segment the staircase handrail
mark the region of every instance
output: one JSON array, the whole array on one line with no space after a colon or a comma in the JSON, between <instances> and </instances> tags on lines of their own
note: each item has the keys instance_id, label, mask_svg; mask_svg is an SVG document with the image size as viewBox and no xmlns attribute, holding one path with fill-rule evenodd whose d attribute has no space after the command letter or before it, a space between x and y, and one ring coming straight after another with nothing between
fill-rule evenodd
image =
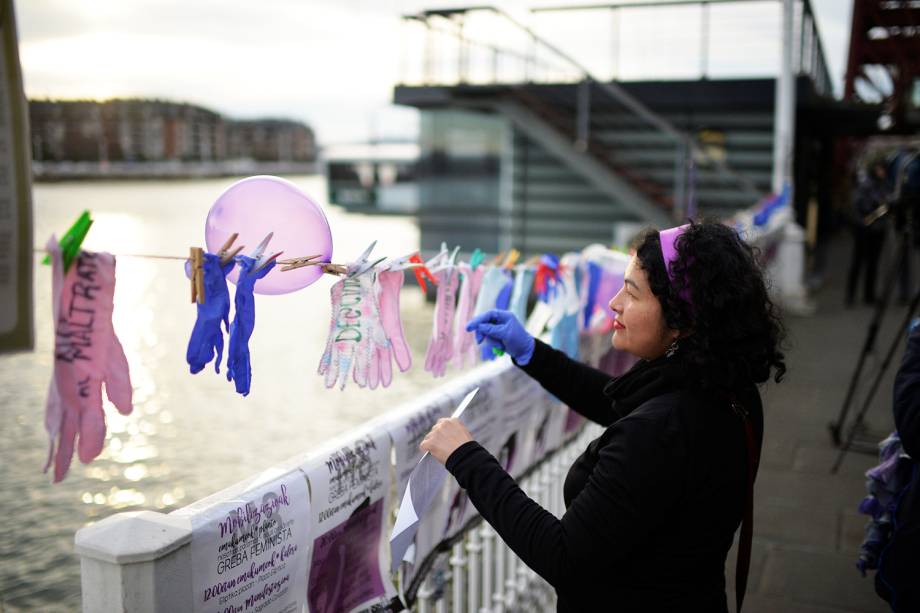
<instances>
[{"instance_id":1,"label":"staircase handrail","mask_svg":"<svg viewBox=\"0 0 920 613\"><path fill-rule=\"evenodd\" d=\"M599 80L580 62L538 34L531 28L500 8L488 5L425 10L413 15L405 15L406 19L418 19L424 22L426 17L433 16L446 17L480 11L489 11L501 17L531 37L531 40L545 48L579 72L584 80L596 85L603 91L652 126L675 140L675 144L684 143L695 160L704 160L712 165L720 175L734 180L750 197L759 198L763 195L751 179L733 170L723 161L712 156L700 145L695 137L682 131L661 115L646 106L617 83Z\"/></svg>"}]
</instances>

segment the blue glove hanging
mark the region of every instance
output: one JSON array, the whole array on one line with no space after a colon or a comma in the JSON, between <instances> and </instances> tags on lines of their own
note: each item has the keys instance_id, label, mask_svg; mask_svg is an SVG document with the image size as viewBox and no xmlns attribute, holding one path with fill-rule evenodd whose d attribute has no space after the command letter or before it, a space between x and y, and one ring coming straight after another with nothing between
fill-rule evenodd
<instances>
[{"instance_id":1,"label":"blue glove hanging","mask_svg":"<svg viewBox=\"0 0 920 613\"><path fill-rule=\"evenodd\" d=\"M225 330L229 331L229 317L230 301L226 280L226 276L234 266L234 262L230 261L224 266L220 266L220 257L206 252L203 263L204 281L206 302L197 305L197 317L188 345L186 358L192 374L198 373L217 355L214 363L215 371L219 374L224 342L220 324L223 320Z\"/></svg>"},{"instance_id":2,"label":"blue glove hanging","mask_svg":"<svg viewBox=\"0 0 920 613\"><path fill-rule=\"evenodd\" d=\"M255 282L268 274L275 265L274 261L257 271L253 271L256 262L253 258L246 256L237 256L237 260L240 266L240 273L234 298L235 312L234 319L230 328L230 335L228 351L227 376L228 381L234 380L236 391L244 396L249 394L251 381L251 369L248 343L254 328L255 313L253 292Z\"/></svg>"},{"instance_id":3,"label":"blue glove hanging","mask_svg":"<svg viewBox=\"0 0 920 613\"><path fill-rule=\"evenodd\" d=\"M511 299L514 282L513 274L509 271L502 271L506 278L505 284L502 287L496 299L495 309L508 310Z\"/></svg>"},{"instance_id":4,"label":"blue glove hanging","mask_svg":"<svg viewBox=\"0 0 920 613\"><path fill-rule=\"evenodd\" d=\"M598 264L589 261L587 264L588 280L587 295L583 315L583 329L587 330L590 326L590 322L594 312L598 289L601 279L601 269Z\"/></svg>"}]
</instances>

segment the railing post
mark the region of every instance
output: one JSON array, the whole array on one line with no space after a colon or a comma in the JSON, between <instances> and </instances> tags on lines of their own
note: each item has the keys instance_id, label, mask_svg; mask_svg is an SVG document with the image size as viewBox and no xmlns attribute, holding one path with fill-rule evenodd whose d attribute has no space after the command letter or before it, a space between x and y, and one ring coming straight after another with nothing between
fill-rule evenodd
<instances>
[{"instance_id":1,"label":"railing post","mask_svg":"<svg viewBox=\"0 0 920 613\"><path fill-rule=\"evenodd\" d=\"M613 7L611 10L611 28L612 32L611 37L611 73L610 78L617 81L619 77L620 43L620 11L618 7Z\"/></svg>"},{"instance_id":2,"label":"railing post","mask_svg":"<svg viewBox=\"0 0 920 613\"><path fill-rule=\"evenodd\" d=\"M703 1L701 7L701 20L700 63L701 78L704 79L708 78L708 65L709 43L710 13L710 6L708 2Z\"/></svg>"},{"instance_id":3,"label":"railing post","mask_svg":"<svg viewBox=\"0 0 920 613\"><path fill-rule=\"evenodd\" d=\"M505 584L505 601L506 607L510 610L514 607L517 601L517 569L520 562L515 553L506 544L504 548L507 560Z\"/></svg>"},{"instance_id":4,"label":"railing post","mask_svg":"<svg viewBox=\"0 0 920 613\"><path fill-rule=\"evenodd\" d=\"M432 57L433 51L433 32L427 18L423 21L425 29L425 47L423 57L423 81L425 85L430 85L434 83L432 72L433 66L433 61Z\"/></svg>"},{"instance_id":5,"label":"railing post","mask_svg":"<svg viewBox=\"0 0 920 613\"><path fill-rule=\"evenodd\" d=\"M494 613L504 613L505 609L505 557L505 545L501 538L497 537L494 544L495 578L495 583L492 596L493 608Z\"/></svg>"},{"instance_id":6,"label":"railing post","mask_svg":"<svg viewBox=\"0 0 920 613\"><path fill-rule=\"evenodd\" d=\"M458 45L458 83L468 83L468 45L463 33L465 21L463 15L460 14L457 33Z\"/></svg>"},{"instance_id":7,"label":"railing post","mask_svg":"<svg viewBox=\"0 0 920 613\"><path fill-rule=\"evenodd\" d=\"M433 585L434 579L430 574L423 582L417 593L417 597L418 613L429 613L430 609L431 599L436 591Z\"/></svg>"},{"instance_id":8,"label":"railing post","mask_svg":"<svg viewBox=\"0 0 920 613\"><path fill-rule=\"evenodd\" d=\"M468 563L467 570L467 609L468 613L479 613L479 606L481 601L480 594L482 566L480 564L480 554L482 547L478 529L472 529L468 536L468 542L466 546Z\"/></svg>"},{"instance_id":9,"label":"railing post","mask_svg":"<svg viewBox=\"0 0 920 613\"><path fill-rule=\"evenodd\" d=\"M497 48L492 48L492 82L493 84L498 82L499 56L499 53Z\"/></svg>"},{"instance_id":10,"label":"railing post","mask_svg":"<svg viewBox=\"0 0 920 613\"><path fill-rule=\"evenodd\" d=\"M685 206L686 165L685 156L686 144L683 139L679 139L675 148L674 184L673 189L673 205L672 214L676 222L680 223L684 220Z\"/></svg>"},{"instance_id":11,"label":"railing post","mask_svg":"<svg viewBox=\"0 0 920 613\"><path fill-rule=\"evenodd\" d=\"M536 67L536 55L537 41L536 34L530 32L530 43L525 62L524 83L530 83L536 80L536 75L534 74Z\"/></svg>"},{"instance_id":12,"label":"railing post","mask_svg":"<svg viewBox=\"0 0 920 613\"><path fill-rule=\"evenodd\" d=\"M464 547L462 542L457 542L452 549L452 554L449 561L452 569L452 611L458 613L462 610L463 600L463 578L467 560L464 556Z\"/></svg>"},{"instance_id":13,"label":"railing post","mask_svg":"<svg viewBox=\"0 0 920 613\"><path fill-rule=\"evenodd\" d=\"M494 564L494 542L496 535L493 528L487 523L483 522L480 532L482 537L483 557L482 596L482 607L479 613L490 613L493 599L493 574L495 569Z\"/></svg>"},{"instance_id":14,"label":"railing post","mask_svg":"<svg viewBox=\"0 0 920 613\"><path fill-rule=\"evenodd\" d=\"M192 531L189 519L148 511L116 514L79 530L75 537L75 551L81 558L81 578L83 611L95 613L149 612L190 610L192 596L190 543Z\"/></svg>"}]
</instances>

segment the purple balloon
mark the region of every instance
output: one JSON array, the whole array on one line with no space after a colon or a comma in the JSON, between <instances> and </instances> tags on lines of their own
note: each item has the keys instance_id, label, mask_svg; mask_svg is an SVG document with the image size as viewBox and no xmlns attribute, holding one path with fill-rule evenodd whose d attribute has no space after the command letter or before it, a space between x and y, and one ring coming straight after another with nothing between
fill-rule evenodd
<instances>
[{"instance_id":1,"label":"purple balloon","mask_svg":"<svg viewBox=\"0 0 920 613\"><path fill-rule=\"evenodd\" d=\"M218 198L210 210L206 222L205 232L208 253L216 253L234 231L240 234L233 246L245 245L242 255L251 253L269 232L274 234L265 252L267 256L283 250L282 259L319 255L318 261L330 262L332 255L332 237L328 222L320 206L291 182L274 176L260 175L243 179L228 187ZM322 271L315 265L284 272L277 265L269 274L255 283L254 292L262 294L285 294L304 288L322 276ZM235 266L227 278L236 284L240 269Z\"/></svg>"}]
</instances>

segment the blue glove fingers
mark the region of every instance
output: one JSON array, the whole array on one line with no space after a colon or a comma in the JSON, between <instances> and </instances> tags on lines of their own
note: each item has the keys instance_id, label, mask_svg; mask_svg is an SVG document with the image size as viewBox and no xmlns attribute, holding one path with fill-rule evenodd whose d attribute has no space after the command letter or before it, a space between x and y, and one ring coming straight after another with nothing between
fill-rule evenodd
<instances>
[{"instance_id":1,"label":"blue glove fingers","mask_svg":"<svg viewBox=\"0 0 920 613\"><path fill-rule=\"evenodd\" d=\"M505 323L500 324L482 323L477 328L477 333L485 336L489 338L502 341L506 341L509 335L509 326Z\"/></svg>"},{"instance_id":2,"label":"blue glove fingers","mask_svg":"<svg viewBox=\"0 0 920 613\"><path fill-rule=\"evenodd\" d=\"M493 361L498 355L495 350L503 352L505 347L499 342L490 338L486 338L485 341L481 345L481 356L484 361Z\"/></svg>"},{"instance_id":3,"label":"blue glove fingers","mask_svg":"<svg viewBox=\"0 0 920 613\"><path fill-rule=\"evenodd\" d=\"M495 314L497 311L493 309L484 312L472 318L466 325L466 331L472 332L482 323L486 323L495 320Z\"/></svg>"}]
</instances>

